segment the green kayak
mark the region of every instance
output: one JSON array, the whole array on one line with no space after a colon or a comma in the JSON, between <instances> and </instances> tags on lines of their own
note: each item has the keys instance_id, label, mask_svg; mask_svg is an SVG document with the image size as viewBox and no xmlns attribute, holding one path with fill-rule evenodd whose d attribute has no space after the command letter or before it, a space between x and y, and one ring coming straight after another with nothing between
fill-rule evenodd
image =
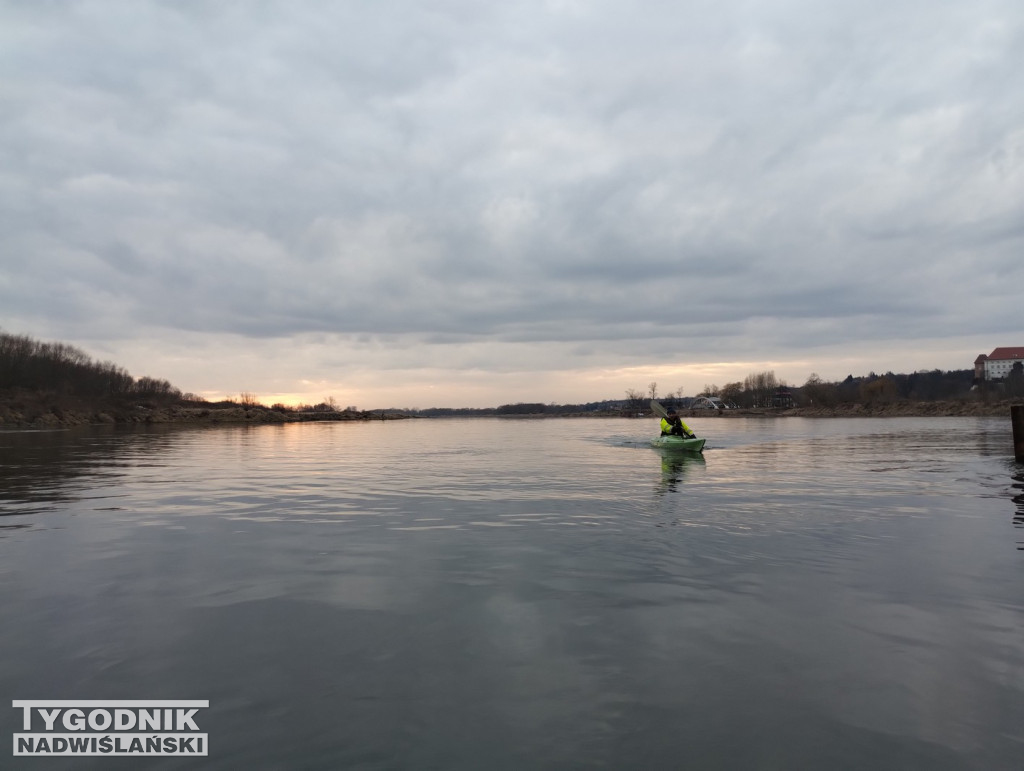
<instances>
[{"instance_id":1,"label":"green kayak","mask_svg":"<svg viewBox=\"0 0 1024 771\"><path fill-rule=\"evenodd\" d=\"M707 439L699 438L689 438L673 435L659 436L652 440L652 446L658 448L696 452L701 452Z\"/></svg>"}]
</instances>

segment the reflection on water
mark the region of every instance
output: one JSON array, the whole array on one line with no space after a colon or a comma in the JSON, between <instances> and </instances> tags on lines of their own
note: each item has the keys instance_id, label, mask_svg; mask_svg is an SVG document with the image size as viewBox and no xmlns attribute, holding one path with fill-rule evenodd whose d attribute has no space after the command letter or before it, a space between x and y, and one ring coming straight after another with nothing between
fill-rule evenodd
<instances>
[{"instance_id":1,"label":"reflection on water","mask_svg":"<svg viewBox=\"0 0 1024 771\"><path fill-rule=\"evenodd\" d=\"M157 425L129 430L106 427L75 431L65 430L43 431L0 431L0 516L64 510L68 503L86 496L102 496L103 490L128 477L148 463L163 463L162 458L175 452L174 435L183 429Z\"/></svg>"},{"instance_id":2,"label":"reflection on water","mask_svg":"<svg viewBox=\"0 0 1024 771\"><path fill-rule=\"evenodd\" d=\"M1011 498L1015 505L1016 509L1013 518L1015 528L1024 529L1024 463L1016 462L1013 467L1011 489L1012 493ZM1024 539L1018 542L1018 550L1024 550Z\"/></svg>"},{"instance_id":3,"label":"reflection on water","mask_svg":"<svg viewBox=\"0 0 1024 771\"><path fill-rule=\"evenodd\" d=\"M648 445L654 422L622 420L468 420L208 428L160 427L0 434L0 608L0 690L14 698L208 698L211 754L203 768L872 768L985 769L1017 767L1024 733L1024 651L1019 528L1024 527L1024 470L1012 460L1009 424L995 419L797 420L695 419L693 427L710 440L703 456L659 452ZM38 768L104 768L80 758L33 763ZM0 709L0 735L16 729L14 711ZM184 767L156 760L132 767Z\"/></svg>"},{"instance_id":4,"label":"reflection on water","mask_svg":"<svg viewBox=\"0 0 1024 771\"><path fill-rule=\"evenodd\" d=\"M659 449L658 451L661 456L661 478L656 489L659 494L663 494L678 491L680 485L686 477L687 472L696 467L705 465L705 460L702 454L668 449Z\"/></svg>"}]
</instances>

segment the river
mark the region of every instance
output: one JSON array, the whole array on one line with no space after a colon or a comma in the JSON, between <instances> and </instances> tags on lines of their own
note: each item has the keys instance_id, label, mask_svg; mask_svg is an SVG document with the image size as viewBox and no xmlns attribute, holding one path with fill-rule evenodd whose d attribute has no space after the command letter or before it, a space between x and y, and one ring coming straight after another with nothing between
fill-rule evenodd
<instances>
[{"instance_id":1,"label":"river","mask_svg":"<svg viewBox=\"0 0 1024 771\"><path fill-rule=\"evenodd\" d=\"M688 423L709 441L703 456L665 454L648 446L654 421L619 419L468 419L211 427L94 428L0 433L0 612L0 767L43 769L110 768L111 758L12 758L12 735L23 728L14 700L209 700L197 718L209 744L206 758L151 757L120 761L125 768L282 769L1001 769L1020 768L1024 749L1024 465L1015 462L1008 418L809 419L695 418Z\"/></svg>"}]
</instances>

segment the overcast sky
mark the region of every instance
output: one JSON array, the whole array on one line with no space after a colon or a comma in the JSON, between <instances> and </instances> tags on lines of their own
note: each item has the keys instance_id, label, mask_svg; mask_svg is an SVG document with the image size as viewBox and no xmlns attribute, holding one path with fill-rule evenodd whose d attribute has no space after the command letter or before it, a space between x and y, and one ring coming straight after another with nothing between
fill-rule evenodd
<instances>
[{"instance_id":1,"label":"overcast sky","mask_svg":"<svg viewBox=\"0 0 1024 771\"><path fill-rule=\"evenodd\" d=\"M492 406L518 401L574 402L623 397L627 388L695 393L766 370L797 386L813 372L828 380L873 372L970 368L977 354L1024 342L1024 5L1018 0L768 0L512 1L50 2L0 0L0 330L74 344L89 354L210 398L253 392L263 402L336 400L344 407Z\"/></svg>"}]
</instances>

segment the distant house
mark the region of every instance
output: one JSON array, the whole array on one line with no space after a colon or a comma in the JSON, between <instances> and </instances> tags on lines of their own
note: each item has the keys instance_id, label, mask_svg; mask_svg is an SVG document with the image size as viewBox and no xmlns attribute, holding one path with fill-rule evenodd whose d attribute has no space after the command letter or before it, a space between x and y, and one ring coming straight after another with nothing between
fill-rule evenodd
<instances>
[{"instance_id":1,"label":"distant house","mask_svg":"<svg viewBox=\"0 0 1024 771\"><path fill-rule=\"evenodd\" d=\"M1014 364L1018 362L1024 363L1024 347L1002 347L994 349L990 355L979 355L975 362L975 378L989 381L1002 380L1009 375Z\"/></svg>"},{"instance_id":2,"label":"distant house","mask_svg":"<svg viewBox=\"0 0 1024 771\"><path fill-rule=\"evenodd\" d=\"M774 407L789 408L794 406L794 400L790 391L784 387L779 387L776 391L772 398L772 404Z\"/></svg>"},{"instance_id":3,"label":"distant house","mask_svg":"<svg viewBox=\"0 0 1024 771\"><path fill-rule=\"evenodd\" d=\"M976 382L981 381L985 379L985 369L984 365L988 358L987 354L981 354L975 359L974 366L974 378Z\"/></svg>"}]
</instances>

